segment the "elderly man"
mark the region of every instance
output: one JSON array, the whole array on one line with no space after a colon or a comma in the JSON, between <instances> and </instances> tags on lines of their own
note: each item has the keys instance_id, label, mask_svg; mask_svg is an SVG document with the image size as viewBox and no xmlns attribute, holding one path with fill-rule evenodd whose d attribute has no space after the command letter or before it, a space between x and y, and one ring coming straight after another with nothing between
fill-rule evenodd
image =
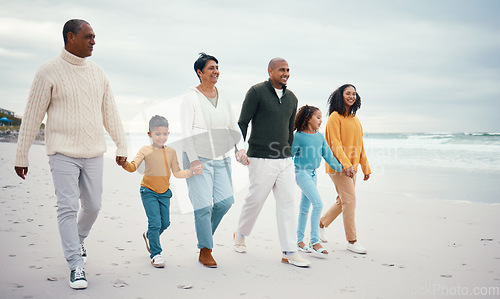
<instances>
[{"instance_id":1,"label":"elderly man","mask_svg":"<svg viewBox=\"0 0 500 299\"><path fill-rule=\"evenodd\" d=\"M242 253L246 252L245 236L250 234L265 201L272 189L276 202L276 210L279 238L283 255L280 261L300 267L310 267L310 262L301 257L296 251L297 247L295 240L296 229L293 188L294 180L294 166L291 156L290 148L293 140L293 130L298 101L296 97L286 86L290 70L287 61L282 58L274 58L269 63L268 67L269 79L253 86L249 89L244 100L238 124L246 140L249 122L251 121L251 135L248 140L249 174L250 180L249 193L245 199L237 231L234 236L234 247L236 251Z\"/></svg>"},{"instance_id":2,"label":"elderly man","mask_svg":"<svg viewBox=\"0 0 500 299\"><path fill-rule=\"evenodd\" d=\"M84 260L87 256L83 243L96 219L101 206L103 167L103 154L106 150L106 144L103 132L103 125L117 146L116 161L119 166L126 162L127 149L124 131L106 75L100 67L85 58L92 55L95 39L94 31L87 21L74 19L67 21L63 28L64 48L59 56L42 65L36 74L33 82L23 118L18 141L15 164L15 171L23 180L28 172L28 151L44 117L47 113L46 134L46 149L53 178L55 191L57 198L57 220L64 253L70 269L70 287L77 289L87 288L87 281L84 269ZM81 209L77 219L80 198Z\"/></svg>"}]
</instances>

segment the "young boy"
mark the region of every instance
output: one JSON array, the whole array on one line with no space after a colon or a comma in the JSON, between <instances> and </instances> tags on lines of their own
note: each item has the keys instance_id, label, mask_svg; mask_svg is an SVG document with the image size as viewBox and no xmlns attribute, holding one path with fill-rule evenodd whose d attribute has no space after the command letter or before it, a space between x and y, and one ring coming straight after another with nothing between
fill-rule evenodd
<instances>
[{"instance_id":1,"label":"young boy","mask_svg":"<svg viewBox=\"0 0 500 299\"><path fill-rule=\"evenodd\" d=\"M135 172L144 159L145 165L144 175L141 183L140 192L141 197L146 214L148 218L148 232L143 234L147 249L150 253L151 263L154 267L163 268L165 264L162 259L161 254L160 236L165 229L170 225L169 212L170 200L172 193L169 187L170 174L171 170L176 178L189 178L190 176L200 174L201 170L197 169L181 170L179 166L175 149L164 146L168 138L169 132L169 125L167 119L161 116L155 115L150 119L148 136L152 139L152 145L143 146L131 163L126 162L122 167L129 172Z\"/></svg>"}]
</instances>

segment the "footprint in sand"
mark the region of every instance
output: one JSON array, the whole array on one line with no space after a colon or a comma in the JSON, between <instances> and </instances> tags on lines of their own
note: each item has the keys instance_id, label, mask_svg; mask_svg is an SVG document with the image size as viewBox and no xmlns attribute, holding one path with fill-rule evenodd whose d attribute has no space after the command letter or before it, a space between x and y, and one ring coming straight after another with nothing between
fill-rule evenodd
<instances>
[{"instance_id":1,"label":"footprint in sand","mask_svg":"<svg viewBox=\"0 0 500 299\"><path fill-rule=\"evenodd\" d=\"M113 285L113 287L118 288L125 287L129 285L125 282L126 281L121 280L116 280Z\"/></svg>"}]
</instances>

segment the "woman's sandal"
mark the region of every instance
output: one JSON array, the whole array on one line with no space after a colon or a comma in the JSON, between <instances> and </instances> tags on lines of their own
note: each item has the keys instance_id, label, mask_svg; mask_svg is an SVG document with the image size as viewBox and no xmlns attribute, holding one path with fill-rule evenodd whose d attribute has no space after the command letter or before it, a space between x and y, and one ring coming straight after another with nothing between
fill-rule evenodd
<instances>
[{"instance_id":1,"label":"woman's sandal","mask_svg":"<svg viewBox=\"0 0 500 299\"><path fill-rule=\"evenodd\" d=\"M311 248L308 247L307 244L302 241L303 242L298 242L297 244L298 250L302 252L309 253L311 252ZM302 243L305 245L302 247L298 244Z\"/></svg>"},{"instance_id":2,"label":"woman's sandal","mask_svg":"<svg viewBox=\"0 0 500 299\"><path fill-rule=\"evenodd\" d=\"M312 253L319 257L327 257L328 255L328 251L324 248L322 247L318 249L319 250L314 249L314 245L319 244L321 243L317 242L315 243L310 244L310 247L309 247Z\"/></svg>"}]
</instances>

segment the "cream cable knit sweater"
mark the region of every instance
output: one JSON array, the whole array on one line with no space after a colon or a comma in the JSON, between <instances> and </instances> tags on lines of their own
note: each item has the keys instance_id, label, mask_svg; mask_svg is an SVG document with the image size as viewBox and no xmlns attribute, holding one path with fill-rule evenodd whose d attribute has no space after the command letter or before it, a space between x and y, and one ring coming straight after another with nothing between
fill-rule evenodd
<instances>
[{"instance_id":1,"label":"cream cable knit sweater","mask_svg":"<svg viewBox=\"0 0 500 299\"><path fill-rule=\"evenodd\" d=\"M48 155L59 153L75 158L92 158L102 155L106 150L103 125L117 146L116 156L127 156L127 146L124 131L107 78L101 67L89 60L74 55L63 49L61 55L43 64L36 74L33 82L23 118L19 135L15 162L15 166L28 167L28 152L44 117L47 113L46 136L46 150Z\"/></svg>"}]
</instances>

